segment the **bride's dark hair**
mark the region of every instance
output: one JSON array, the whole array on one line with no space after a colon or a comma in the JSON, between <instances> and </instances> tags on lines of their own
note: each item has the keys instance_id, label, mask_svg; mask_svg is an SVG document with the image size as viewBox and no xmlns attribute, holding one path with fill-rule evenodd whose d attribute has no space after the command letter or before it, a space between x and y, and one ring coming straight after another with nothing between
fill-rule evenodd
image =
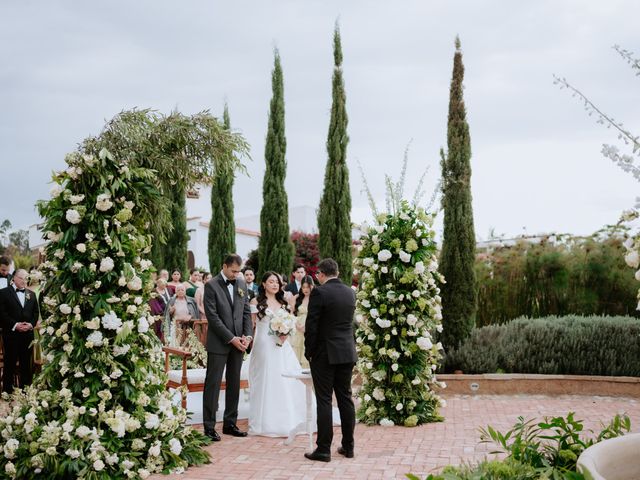
<instances>
[{"instance_id":1,"label":"bride's dark hair","mask_svg":"<svg viewBox=\"0 0 640 480\"><path fill-rule=\"evenodd\" d=\"M279 287L278 292L274 295L277 301L288 309L288 305L284 297L284 293L282 290L283 283L279 274L273 271L267 271L263 276L258 287L257 302L257 317L261 319L266 315L267 303L267 299L266 292L264 288L264 284L271 276L275 276L278 282Z\"/></svg>"}]
</instances>

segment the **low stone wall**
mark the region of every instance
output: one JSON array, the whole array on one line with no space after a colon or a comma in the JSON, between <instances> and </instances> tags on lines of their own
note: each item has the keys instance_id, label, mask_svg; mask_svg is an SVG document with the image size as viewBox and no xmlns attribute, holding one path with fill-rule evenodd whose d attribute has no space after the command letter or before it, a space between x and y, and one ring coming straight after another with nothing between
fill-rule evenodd
<instances>
[{"instance_id":1,"label":"low stone wall","mask_svg":"<svg viewBox=\"0 0 640 480\"><path fill-rule=\"evenodd\" d=\"M513 374L442 374L437 376L438 380L446 383L447 387L440 392L444 394L529 394L552 395L591 395L621 397L633 397L640 398L640 377L613 377L569 375Z\"/></svg>"}]
</instances>

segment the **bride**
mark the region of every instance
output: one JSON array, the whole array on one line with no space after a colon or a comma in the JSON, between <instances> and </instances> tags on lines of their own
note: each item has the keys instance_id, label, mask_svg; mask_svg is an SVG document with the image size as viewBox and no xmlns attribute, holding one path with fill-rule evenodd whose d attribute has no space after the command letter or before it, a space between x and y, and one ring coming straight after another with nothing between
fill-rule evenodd
<instances>
[{"instance_id":1,"label":"bride","mask_svg":"<svg viewBox=\"0 0 640 480\"><path fill-rule=\"evenodd\" d=\"M288 310L287 303L283 298L282 285L279 275L274 272L266 272L262 278L257 297L251 301L252 316L256 326L249 366L250 401L249 422L249 435L288 436L291 430L304 421L306 417L305 385L297 379L283 377L282 373L299 373L301 368L289 341L282 342L278 336L269 334L269 321L280 308Z\"/></svg>"}]
</instances>

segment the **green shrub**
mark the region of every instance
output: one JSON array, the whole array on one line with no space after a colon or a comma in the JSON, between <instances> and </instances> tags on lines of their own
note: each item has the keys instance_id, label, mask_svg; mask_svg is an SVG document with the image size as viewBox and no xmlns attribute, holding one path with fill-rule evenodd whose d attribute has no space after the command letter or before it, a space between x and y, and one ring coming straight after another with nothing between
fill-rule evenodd
<instances>
[{"instance_id":1,"label":"green shrub","mask_svg":"<svg viewBox=\"0 0 640 480\"><path fill-rule=\"evenodd\" d=\"M514 244L479 250L475 264L478 292L478 309L476 317L476 326L500 324L522 316L537 317L553 315L625 315L638 316L636 309L637 282L634 277L634 269L629 269L624 260L625 249L622 244L623 239L618 233L600 232L588 238L565 236L546 237L536 244L521 239Z\"/></svg>"},{"instance_id":2,"label":"green shrub","mask_svg":"<svg viewBox=\"0 0 640 480\"><path fill-rule=\"evenodd\" d=\"M616 415L608 425L602 425L602 430L596 435L591 430L585 431L582 421L574 419L574 413L570 412L566 417L545 418L543 422L537 423L533 420L525 420L521 416L512 429L505 433L494 430L491 426L480 430L482 443L496 443L500 448L491 454L508 454L504 460L483 461L476 465L446 466L440 475L430 475L424 480L533 480L537 479L570 480L584 480L584 476L576 471L577 459L585 449L598 442L623 435L631 430L631 422L627 415ZM408 473L409 480L420 480L417 476Z\"/></svg>"},{"instance_id":3,"label":"green shrub","mask_svg":"<svg viewBox=\"0 0 640 480\"><path fill-rule=\"evenodd\" d=\"M445 360L445 371L460 369L466 373L490 373L501 371L509 373L561 374L620 376L640 376L640 320L630 317L586 317L576 316L552 317L534 319L520 318L506 324L489 326L475 329L469 339L458 349L447 353Z\"/></svg>"}]
</instances>

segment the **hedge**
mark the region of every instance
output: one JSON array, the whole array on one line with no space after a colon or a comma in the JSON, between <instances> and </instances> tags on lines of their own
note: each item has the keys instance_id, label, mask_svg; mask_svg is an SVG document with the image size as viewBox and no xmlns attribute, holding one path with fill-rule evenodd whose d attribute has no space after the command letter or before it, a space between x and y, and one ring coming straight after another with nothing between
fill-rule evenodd
<instances>
[{"instance_id":1,"label":"hedge","mask_svg":"<svg viewBox=\"0 0 640 480\"><path fill-rule=\"evenodd\" d=\"M572 316L559 317L550 316L537 319L519 318L502 325L493 325L475 329L469 339L458 349L447 354L445 360L445 371L461 370L465 373L521 373L620 376L640 376L640 320L632 317Z\"/></svg>"}]
</instances>

